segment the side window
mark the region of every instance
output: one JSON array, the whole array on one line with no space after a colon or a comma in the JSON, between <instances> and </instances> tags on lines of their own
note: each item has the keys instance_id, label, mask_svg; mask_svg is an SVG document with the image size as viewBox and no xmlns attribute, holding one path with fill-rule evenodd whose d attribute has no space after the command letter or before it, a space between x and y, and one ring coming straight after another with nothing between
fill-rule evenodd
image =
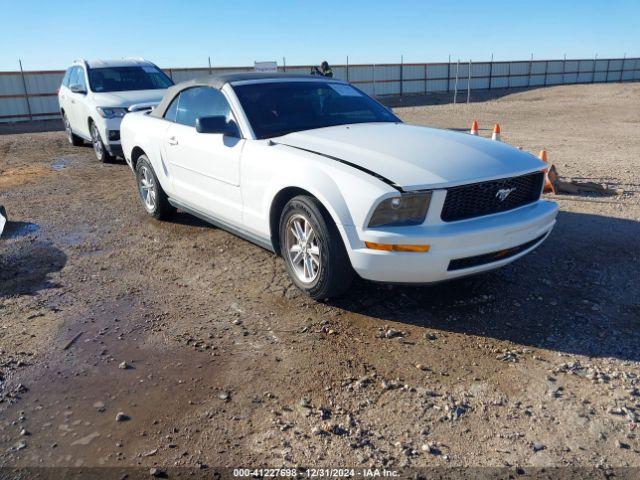
<instances>
[{"instance_id":1,"label":"side window","mask_svg":"<svg viewBox=\"0 0 640 480\"><path fill-rule=\"evenodd\" d=\"M79 84L86 90L87 90L84 69L80 67L76 67L78 71L78 75L77 82Z\"/></svg>"},{"instance_id":2,"label":"side window","mask_svg":"<svg viewBox=\"0 0 640 480\"><path fill-rule=\"evenodd\" d=\"M174 122L176 121L176 117L179 100L181 94L178 94L173 100L165 112L164 117L165 119L169 121Z\"/></svg>"},{"instance_id":3,"label":"side window","mask_svg":"<svg viewBox=\"0 0 640 480\"><path fill-rule=\"evenodd\" d=\"M73 69L73 67L67 69L64 76L61 84L67 87L70 85L69 81L71 73Z\"/></svg>"},{"instance_id":4,"label":"side window","mask_svg":"<svg viewBox=\"0 0 640 480\"><path fill-rule=\"evenodd\" d=\"M72 67L70 72L69 79L69 86L80 83L78 81L78 75L79 67Z\"/></svg>"},{"instance_id":5,"label":"side window","mask_svg":"<svg viewBox=\"0 0 640 480\"><path fill-rule=\"evenodd\" d=\"M217 89L210 87L195 87L184 91L180 95L180 100L177 111L176 122L185 125L195 127L196 119L200 117L213 116L225 116L228 122L233 119L231 109L224 95Z\"/></svg>"}]
</instances>

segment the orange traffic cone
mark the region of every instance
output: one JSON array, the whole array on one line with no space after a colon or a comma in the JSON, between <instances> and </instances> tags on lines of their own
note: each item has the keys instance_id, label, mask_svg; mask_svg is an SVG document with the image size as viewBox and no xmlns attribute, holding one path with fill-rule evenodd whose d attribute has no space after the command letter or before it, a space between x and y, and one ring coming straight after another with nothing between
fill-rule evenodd
<instances>
[{"instance_id":1,"label":"orange traffic cone","mask_svg":"<svg viewBox=\"0 0 640 480\"><path fill-rule=\"evenodd\" d=\"M471 127L470 134L476 136L478 135L478 124L477 120L474 120Z\"/></svg>"},{"instance_id":2,"label":"orange traffic cone","mask_svg":"<svg viewBox=\"0 0 640 480\"><path fill-rule=\"evenodd\" d=\"M549 168L544 169L544 186L543 193L556 193L555 189L549 178ZM542 149L539 154L539 158L546 164L548 164L547 151Z\"/></svg>"},{"instance_id":3,"label":"orange traffic cone","mask_svg":"<svg viewBox=\"0 0 640 480\"><path fill-rule=\"evenodd\" d=\"M492 140L497 141L501 141L500 134L501 133L500 126L498 123L496 123L494 128L492 136Z\"/></svg>"}]
</instances>

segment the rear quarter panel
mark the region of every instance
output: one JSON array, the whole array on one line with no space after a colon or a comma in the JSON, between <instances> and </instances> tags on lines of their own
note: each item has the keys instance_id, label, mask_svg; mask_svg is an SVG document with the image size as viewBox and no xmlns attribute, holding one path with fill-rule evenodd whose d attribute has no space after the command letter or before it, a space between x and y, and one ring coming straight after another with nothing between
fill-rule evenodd
<instances>
[{"instance_id":1,"label":"rear quarter panel","mask_svg":"<svg viewBox=\"0 0 640 480\"><path fill-rule=\"evenodd\" d=\"M133 152L138 148L142 150L149 160L163 188L167 193L171 193L171 182L168 174L168 170L164 161L162 148L165 132L169 128L170 123L162 119L150 116L145 112L133 112L124 116L120 127L121 133L121 143L126 161L132 169L136 169L133 161Z\"/></svg>"}]
</instances>

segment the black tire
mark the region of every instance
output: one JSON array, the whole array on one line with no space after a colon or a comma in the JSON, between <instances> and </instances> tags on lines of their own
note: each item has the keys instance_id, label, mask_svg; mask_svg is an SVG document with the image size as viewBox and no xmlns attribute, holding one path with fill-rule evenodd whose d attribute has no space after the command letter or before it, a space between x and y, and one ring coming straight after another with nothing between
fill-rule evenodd
<instances>
[{"instance_id":1,"label":"black tire","mask_svg":"<svg viewBox=\"0 0 640 480\"><path fill-rule=\"evenodd\" d=\"M74 134L71 128L70 123L65 113L63 113L62 117L65 130L69 143L73 146L80 146L84 144L84 142L82 138Z\"/></svg>"},{"instance_id":2,"label":"black tire","mask_svg":"<svg viewBox=\"0 0 640 480\"><path fill-rule=\"evenodd\" d=\"M159 220L164 220L169 218L175 213L176 209L168 202L168 197L160 184L150 163L146 155L141 155L138 159L136 165L136 179L138 190L143 206L149 215ZM148 202L144 192L148 190L143 185L148 183L151 178L155 190L154 201Z\"/></svg>"},{"instance_id":3,"label":"black tire","mask_svg":"<svg viewBox=\"0 0 640 480\"><path fill-rule=\"evenodd\" d=\"M281 213L279 227L280 249L289 275L295 285L313 299L322 300L338 296L346 291L350 287L355 275L340 234L331 217L318 200L309 196L301 195L293 198L286 204ZM319 258L311 259L319 269L314 278L304 281L301 277L305 275L301 270L308 272L305 259L294 264L296 253L290 251L289 247L295 247L300 253L304 249L305 258L314 257L310 252L315 249ZM317 241L314 245L306 239L301 245L294 233L293 223L300 222L306 226L303 219L309 222L312 229L310 236Z\"/></svg>"},{"instance_id":4,"label":"black tire","mask_svg":"<svg viewBox=\"0 0 640 480\"><path fill-rule=\"evenodd\" d=\"M101 138L100 134L96 125L92 120L90 123L90 133L93 147L96 157L100 162L105 163L109 163L113 161L114 157L109 153L104 144Z\"/></svg>"}]
</instances>

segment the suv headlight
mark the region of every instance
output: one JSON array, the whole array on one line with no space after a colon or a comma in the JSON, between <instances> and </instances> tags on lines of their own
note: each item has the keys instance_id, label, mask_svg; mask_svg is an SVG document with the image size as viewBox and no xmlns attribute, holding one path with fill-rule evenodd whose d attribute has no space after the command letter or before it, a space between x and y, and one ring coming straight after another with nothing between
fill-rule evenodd
<instances>
[{"instance_id":1,"label":"suv headlight","mask_svg":"<svg viewBox=\"0 0 640 480\"><path fill-rule=\"evenodd\" d=\"M111 118L122 117L129 111L125 108L99 107L96 107L99 114L104 118Z\"/></svg>"},{"instance_id":2,"label":"suv headlight","mask_svg":"<svg viewBox=\"0 0 640 480\"><path fill-rule=\"evenodd\" d=\"M431 192L423 192L419 193L410 193L385 199L378 204L369 222L369 227L390 226L405 226L421 224L425 219L431 199Z\"/></svg>"}]
</instances>

